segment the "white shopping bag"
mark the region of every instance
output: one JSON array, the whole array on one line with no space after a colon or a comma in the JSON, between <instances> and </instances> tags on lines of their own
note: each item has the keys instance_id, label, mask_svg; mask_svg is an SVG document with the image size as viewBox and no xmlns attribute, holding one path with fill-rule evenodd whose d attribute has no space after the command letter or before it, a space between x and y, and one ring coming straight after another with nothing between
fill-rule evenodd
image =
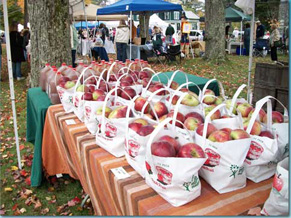
<instances>
[{"instance_id":1,"label":"white shopping bag","mask_svg":"<svg viewBox=\"0 0 291 218\"><path fill-rule=\"evenodd\" d=\"M289 157L288 157L278 163L276 172L273 181L273 183L271 191L269 197L265 203L263 208L261 212L261 214L269 216L288 216L289 214Z\"/></svg>"},{"instance_id":2,"label":"white shopping bag","mask_svg":"<svg viewBox=\"0 0 291 218\"><path fill-rule=\"evenodd\" d=\"M109 54L115 54L115 51L113 43L111 40L105 39L104 47L108 55Z\"/></svg>"},{"instance_id":3,"label":"white shopping bag","mask_svg":"<svg viewBox=\"0 0 291 218\"><path fill-rule=\"evenodd\" d=\"M200 169L199 174L210 185L219 193L224 193L236 190L242 188L246 186L246 176L244 168L244 161L250 146L251 138L247 138L238 140L233 140L220 143L221 142L213 142L207 139L206 140L207 128L210 121L210 118L215 111L220 109L226 105L224 104L220 104L207 115L205 119L203 132L203 136L200 136L196 131L195 136L196 143L202 147L208 157L203 167Z\"/></svg>"},{"instance_id":4,"label":"white shopping bag","mask_svg":"<svg viewBox=\"0 0 291 218\"><path fill-rule=\"evenodd\" d=\"M146 136L142 136L138 134L134 131L132 129L128 128L129 122L126 127L127 132L126 134L125 151L125 155L128 163L144 178L145 174L145 169L144 165L145 161L146 147L148 141L151 134L150 134ZM133 120L132 121L136 119L141 118L145 119L151 125L157 125L159 121L158 117L153 109L153 106L148 100L144 107L141 113L134 112L135 116ZM156 118L156 121L153 120L144 115L144 110L146 106L147 108L148 103L153 111ZM135 101L139 96L136 96L131 102L129 107L133 110L134 106L133 105ZM129 111L128 109L127 118L129 117Z\"/></svg>"},{"instance_id":5,"label":"white shopping bag","mask_svg":"<svg viewBox=\"0 0 291 218\"><path fill-rule=\"evenodd\" d=\"M71 89L66 89L59 86L57 86L57 90L62 104L65 111L66 112L68 113L73 112L74 108L73 102L73 98L75 89L75 87L69 88Z\"/></svg>"},{"instance_id":6,"label":"white shopping bag","mask_svg":"<svg viewBox=\"0 0 291 218\"><path fill-rule=\"evenodd\" d=\"M125 145L126 125L134 118L125 118L127 117L121 118L109 119L105 117L105 110L107 103L108 102L110 98L112 93L115 92L118 87L115 87L117 88L111 90L106 96L103 107L101 121L101 127L99 132L97 129L96 140L96 144L98 145L116 157L120 157L124 155L125 151L124 146ZM112 109L116 109L115 105ZM130 110L130 109L127 105L127 109Z\"/></svg>"},{"instance_id":7,"label":"white shopping bag","mask_svg":"<svg viewBox=\"0 0 291 218\"><path fill-rule=\"evenodd\" d=\"M274 175L279 155L278 140L275 133L272 129L272 110L271 99L270 101L271 96L267 96L256 103L255 111L253 113L246 131L250 133L254 124L255 120L258 119L259 112L263 105L267 102L267 126L262 125L263 130L267 130L271 132L275 137L272 139L267 137L263 137L256 135L251 136L252 139L250 148L245 161L245 165L247 178L255 182L259 182L267 179Z\"/></svg>"},{"instance_id":8,"label":"white shopping bag","mask_svg":"<svg viewBox=\"0 0 291 218\"><path fill-rule=\"evenodd\" d=\"M171 129L172 125L168 125L168 129L164 129L164 126L174 119L168 118L160 123L156 128L152 134L147 144L146 157L145 168L146 166L146 183L151 187L162 197L172 205L176 207L181 206L191 201L200 196L201 192L201 184L198 175L198 171L206 160L206 158L190 158L168 157L160 157L152 155L151 150L151 144L157 140L161 137L165 135L169 135L172 137L176 137L175 129ZM193 140L188 140L182 137L178 137L177 139L181 145L188 143L193 143Z\"/></svg>"}]
</instances>

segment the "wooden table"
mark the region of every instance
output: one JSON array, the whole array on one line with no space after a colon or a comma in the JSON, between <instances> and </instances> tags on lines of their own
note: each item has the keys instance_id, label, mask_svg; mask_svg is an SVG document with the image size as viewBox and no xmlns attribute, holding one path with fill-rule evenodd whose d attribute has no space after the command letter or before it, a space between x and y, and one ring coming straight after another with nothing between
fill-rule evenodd
<instances>
[{"instance_id":1,"label":"wooden table","mask_svg":"<svg viewBox=\"0 0 291 218\"><path fill-rule=\"evenodd\" d=\"M149 187L138 173L129 165L124 157L116 158L100 147L95 142L95 137L89 133L84 124L80 122L73 113L65 114L61 105L55 105L48 108L45 125L43 143L43 165L48 173L67 173L80 181L86 193L90 195L94 210L96 215L158 215L162 216L201 215L216 215L221 216L242 214L250 208L260 205L265 202L269 195L272 182L272 178L257 184L247 180L247 187L233 192L223 194L219 194L202 179L201 180L202 187L201 196L186 205L179 207L173 207L156 193L153 189ZM129 178L118 180L111 171L111 168L122 167L130 174ZM66 120L74 120L75 124L68 125Z\"/></svg>"}]
</instances>

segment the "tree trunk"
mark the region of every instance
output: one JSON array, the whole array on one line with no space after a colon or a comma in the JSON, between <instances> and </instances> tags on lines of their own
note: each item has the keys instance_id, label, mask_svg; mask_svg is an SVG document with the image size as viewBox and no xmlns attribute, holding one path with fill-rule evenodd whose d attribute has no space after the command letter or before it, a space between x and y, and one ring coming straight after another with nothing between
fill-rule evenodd
<instances>
[{"instance_id":1,"label":"tree trunk","mask_svg":"<svg viewBox=\"0 0 291 218\"><path fill-rule=\"evenodd\" d=\"M140 34L141 38L146 38L146 40L149 40L150 39L149 32L149 24L150 14L148 13L144 13L139 15L140 29Z\"/></svg>"},{"instance_id":2,"label":"tree trunk","mask_svg":"<svg viewBox=\"0 0 291 218\"><path fill-rule=\"evenodd\" d=\"M70 28L69 15L69 0L27 0L28 6L29 17L31 28L30 30L31 34L30 38L31 40L31 63L30 86L33 87L37 87L39 82L39 73L41 69L47 63L58 66L63 62L70 64L71 62Z\"/></svg>"},{"instance_id":3,"label":"tree trunk","mask_svg":"<svg viewBox=\"0 0 291 218\"><path fill-rule=\"evenodd\" d=\"M214 61L218 63L225 60L225 17L223 1L219 0L206 0L205 3L205 37L206 45L205 58L208 60Z\"/></svg>"}]
</instances>

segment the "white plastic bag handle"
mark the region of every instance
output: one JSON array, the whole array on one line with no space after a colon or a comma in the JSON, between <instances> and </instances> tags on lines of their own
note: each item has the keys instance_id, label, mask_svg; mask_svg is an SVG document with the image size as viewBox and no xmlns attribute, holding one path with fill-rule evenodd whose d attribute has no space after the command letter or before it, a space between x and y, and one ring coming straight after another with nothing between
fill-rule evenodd
<instances>
[{"instance_id":1,"label":"white plastic bag handle","mask_svg":"<svg viewBox=\"0 0 291 218\"><path fill-rule=\"evenodd\" d=\"M262 108L265 103L267 103L267 129L270 130L272 125L272 106L271 99L273 99L277 101L277 102L281 104L281 105L284 109L284 118L288 118L288 111L286 107L277 99L271 96L267 96L263 98L256 103L255 111L253 113L249 122L249 124L247 128L246 132L250 134L250 133L255 121L257 118L259 114L260 109Z\"/></svg>"},{"instance_id":2,"label":"white plastic bag handle","mask_svg":"<svg viewBox=\"0 0 291 218\"><path fill-rule=\"evenodd\" d=\"M170 88L170 86L174 79L177 73L181 72L185 77L186 82L184 83L186 84L187 84L187 85L187 89L188 88L188 84L187 83L188 83L189 79L188 81L188 77L187 74L179 70L175 70L177 71L174 71L169 81L168 80L168 84L167 88Z\"/></svg>"},{"instance_id":3,"label":"white plastic bag handle","mask_svg":"<svg viewBox=\"0 0 291 218\"><path fill-rule=\"evenodd\" d=\"M205 92L209 85L214 81L216 81L216 79L210 79L212 80L208 80L206 84L204 86L202 90L202 94L203 96Z\"/></svg>"},{"instance_id":4,"label":"white plastic bag handle","mask_svg":"<svg viewBox=\"0 0 291 218\"><path fill-rule=\"evenodd\" d=\"M158 73L157 73L151 77L145 89L148 90L149 87L154 77L157 77L160 83L160 80L159 75L163 73L164 72L160 72ZM166 74L163 75L166 76L168 78Z\"/></svg>"},{"instance_id":5,"label":"white plastic bag handle","mask_svg":"<svg viewBox=\"0 0 291 218\"><path fill-rule=\"evenodd\" d=\"M151 159L150 162L154 164L153 160L152 159L151 146L155 137L156 137L159 132L163 129L165 125L169 124L171 121L174 122L173 118L167 118L160 123L159 124L151 134L147 143L147 152L149 152L149 158ZM186 130L186 131L188 134L189 138L193 138L192 137L189 131L184 125L183 123L178 120L175 122L177 122L183 125ZM154 166L151 170L152 170L154 174L158 174ZM175 132L175 129L172 131ZM177 156L176 158L178 158Z\"/></svg>"},{"instance_id":6,"label":"white plastic bag handle","mask_svg":"<svg viewBox=\"0 0 291 218\"><path fill-rule=\"evenodd\" d=\"M179 86L173 93L170 97L169 101L171 104L173 97L174 99L175 94L176 96L180 90L186 85L188 89L188 85L191 84L195 85L198 89L199 91L198 98L199 96L198 100L201 104L200 100L201 96L201 90L197 84L192 82L186 82L188 83L184 83Z\"/></svg>"},{"instance_id":7,"label":"white plastic bag handle","mask_svg":"<svg viewBox=\"0 0 291 218\"><path fill-rule=\"evenodd\" d=\"M106 80L108 83L110 75L113 68L116 64L116 62L112 63L114 64L111 64L110 69L109 67Z\"/></svg>"},{"instance_id":8,"label":"white plastic bag handle","mask_svg":"<svg viewBox=\"0 0 291 218\"><path fill-rule=\"evenodd\" d=\"M228 99L227 98L225 95L225 90L221 82L217 80L220 90L220 94L224 99Z\"/></svg>"},{"instance_id":9,"label":"white plastic bag handle","mask_svg":"<svg viewBox=\"0 0 291 218\"><path fill-rule=\"evenodd\" d=\"M228 115L232 115L233 109L237 101L237 99L241 92L247 85L243 84L237 89L237 90L234 95L232 99L230 108L228 112Z\"/></svg>"},{"instance_id":10,"label":"white plastic bag handle","mask_svg":"<svg viewBox=\"0 0 291 218\"><path fill-rule=\"evenodd\" d=\"M73 101L73 105L75 105L75 98L77 86L80 84L81 77L83 79L83 83L85 86L84 81L84 76L85 72L91 67L88 67L84 68L82 72L78 78L78 79L76 83L74 88ZM93 75L91 71L90 73ZM84 101L83 99L82 101Z\"/></svg>"},{"instance_id":11,"label":"white plastic bag handle","mask_svg":"<svg viewBox=\"0 0 291 218\"><path fill-rule=\"evenodd\" d=\"M226 107L226 104L223 103L217 106L209 112L205 118L203 132L203 136L202 136L206 141L206 137L208 125L210 123L211 119L211 117L215 112L223 107Z\"/></svg>"}]
</instances>

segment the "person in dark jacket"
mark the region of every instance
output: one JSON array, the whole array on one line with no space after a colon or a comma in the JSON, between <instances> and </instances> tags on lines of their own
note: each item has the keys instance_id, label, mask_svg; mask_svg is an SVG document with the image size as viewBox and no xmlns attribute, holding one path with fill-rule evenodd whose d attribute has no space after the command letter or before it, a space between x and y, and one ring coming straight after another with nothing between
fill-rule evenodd
<instances>
[{"instance_id":1,"label":"person in dark jacket","mask_svg":"<svg viewBox=\"0 0 291 218\"><path fill-rule=\"evenodd\" d=\"M171 44L172 42L172 37L175 32L175 31L171 24L169 24L166 30L166 33L165 31L167 42L168 40Z\"/></svg>"},{"instance_id":2,"label":"person in dark jacket","mask_svg":"<svg viewBox=\"0 0 291 218\"><path fill-rule=\"evenodd\" d=\"M103 45L105 43L105 39L109 39L109 31L105 24L101 23L99 27L101 30L102 35L101 36L102 41L103 39Z\"/></svg>"},{"instance_id":3,"label":"person in dark jacket","mask_svg":"<svg viewBox=\"0 0 291 218\"><path fill-rule=\"evenodd\" d=\"M22 76L21 69L21 62L24 62L25 60L23 46L23 38L17 30L18 24L17 22L12 22L12 24L10 34L10 41L11 53L12 63L13 73L13 77L18 80L21 80L26 79Z\"/></svg>"},{"instance_id":4,"label":"person in dark jacket","mask_svg":"<svg viewBox=\"0 0 291 218\"><path fill-rule=\"evenodd\" d=\"M260 21L255 22L257 23L256 35L256 39L259 39L263 37L265 33L265 29L264 25L262 25Z\"/></svg>"},{"instance_id":5,"label":"person in dark jacket","mask_svg":"<svg viewBox=\"0 0 291 218\"><path fill-rule=\"evenodd\" d=\"M249 56L250 40L250 25L248 22L246 25L246 29L244 31L244 46L246 50L246 55Z\"/></svg>"}]
</instances>

